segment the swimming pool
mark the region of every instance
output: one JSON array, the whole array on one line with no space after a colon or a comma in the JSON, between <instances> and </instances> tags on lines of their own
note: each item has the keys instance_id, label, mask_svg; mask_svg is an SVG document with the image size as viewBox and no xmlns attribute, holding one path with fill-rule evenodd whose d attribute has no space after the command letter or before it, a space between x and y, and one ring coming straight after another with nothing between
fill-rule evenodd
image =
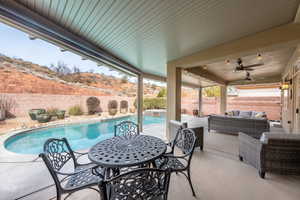
<instances>
[{"instance_id":1,"label":"swimming pool","mask_svg":"<svg viewBox=\"0 0 300 200\"><path fill-rule=\"evenodd\" d=\"M37 154L41 153L43 149L43 145L46 140L50 138L67 138L73 150L87 149L98 142L105 139L112 137L114 133L114 125L120 123L121 121L128 120L136 122L138 117L134 116L129 116L127 117L112 119L95 123L90 123L76 124L46 128L30 131L19 134L12 136L5 141L4 145L7 150L17 153L24 154ZM166 118L160 117L144 116L143 123L144 125L164 123Z\"/></svg>"}]
</instances>

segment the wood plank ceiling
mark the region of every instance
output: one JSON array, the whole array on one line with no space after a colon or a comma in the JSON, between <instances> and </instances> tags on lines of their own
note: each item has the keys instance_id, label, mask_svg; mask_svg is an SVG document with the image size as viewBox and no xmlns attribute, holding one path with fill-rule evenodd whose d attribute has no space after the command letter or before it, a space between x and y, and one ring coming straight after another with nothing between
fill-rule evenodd
<instances>
[{"instance_id":1,"label":"wood plank ceiling","mask_svg":"<svg viewBox=\"0 0 300 200\"><path fill-rule=\"evenodd\" d=\"M166 74L166 63L171 60L226 42L280 25L292 22L297 10L299 4L299 0L250 0L139 0L17 0L17 2L83 38L101 47L144 71L145 72L165 76Z\"/></svg>"}]
</instances>

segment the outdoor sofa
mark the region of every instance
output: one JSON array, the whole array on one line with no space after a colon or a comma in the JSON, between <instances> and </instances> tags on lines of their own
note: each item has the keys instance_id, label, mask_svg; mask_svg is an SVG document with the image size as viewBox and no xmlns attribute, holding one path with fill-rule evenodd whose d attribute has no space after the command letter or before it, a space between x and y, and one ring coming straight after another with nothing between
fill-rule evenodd
<instances>
[{"instance_id":1,"label":"outdoor sofa","mask_svg":"<svg viewBox=\"0 0 300 200\"><path fill-rule=\"evenodd\" d=\"M265 178L265 173L270 172L287 175L300 175L300 134L291 134L285 133L283 129L278 129L281 131L277 132L273 131L268 133L263 133L260 139L254 138L248 135L243 133L239 133L239 156L240 160L245 162L251 165L257 169L261 178Z\"/></svg>"},{"instance_id":2,"label":"outdoor sofa","mask_svg":"<svg viewBox=\"0 0 300 200\"><path fill-rule=\"evenodd\" d=\"M224 115L210 115L208 118L208 131L214 130L219 132L222 133L237 134L240 132L242 132L256 138L260 138L261 134L265 132L269 132L270 126L269 127L269 122L264 112L246 111L232 111L228 112Z\"/></svg>"}]
</instances>

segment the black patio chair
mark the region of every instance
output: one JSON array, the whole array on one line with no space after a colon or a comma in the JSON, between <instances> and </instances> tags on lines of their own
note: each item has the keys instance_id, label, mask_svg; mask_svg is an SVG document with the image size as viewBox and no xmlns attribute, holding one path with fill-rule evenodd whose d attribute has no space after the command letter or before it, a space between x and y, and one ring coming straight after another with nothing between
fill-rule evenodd
<instances>
[{"instance_id":1,"label":"black patio chair","mask_svg":"<svg viewBox=\"0 0 300 200\"><path fill-rule=\"evenodd\" d=\"M135 199L140 200L155 200L153 199L167 200L168 194L169 183L171 170L165 170L149 168L142 168L144 169L139 169L131 171L113 178L109 180L104 180L100 182L99 187L101 192L102 200L131 200Z\"/></svg>"},{"instance_id":2,"label":"black patio chair","mask_svg":"<svg viewBox=\"0 0 300 200\"><path fill-rule=\"evenodd\" d=\"M172 153L168 153L163 155L162 158L157 159L155 162L155 167L162 169L170 169L175 172L178 173L182 173L187 178L193 194L193 196L196 196L194 190L191 179L190 172L190 167L191 161L195 146L196 138L195 134L193 130L188 128L184 128L186 129L179 129L172 148ZM175 151L177 150L177 147L179 151ZM179 155L174 155L177 154Z\"/></svg>"},{"instance_id":3,"label":"black patio chair","mask_svg":"<svg viewBox=\"0 0 300 200\"><path fill-rule=\"evenodd\" d=\"M140 133L139 134L139 129L137 124L131 121L122 121L122 122L116 125L115 126L114 132L114 136L130 136L139 135Z\"/></svg>"},{"instance_id":4,"label":"black patio chair","mask_svg":"<svg viewBox=\"0 0 300 200\"><path fill-rule=\"evenodd\" d=\"M39 155L45 163L54 181L56 188L57 195L55 199L60 200L62 195L63 194L67 194L66 199L73 193L82 189L93 189L99 193L101 192L96 189L92 186L97 186L103 178L103 170L102 168L91 163L82 164L78 162L79 157L87 154L73 151L68 143L66 138L58 139L51 138L47 140L44 145L44 152ZM72 172L66 172L67 165L72 168Z\"/></svg>"},{"instance_id":5,"label":"black patio chair","mask_svg":"<svg viewBox=\"0 0 300 200\"><path fill-rule=\"evenodd\" d=\"M187 128L187 123L185 122L181 122L174 120L170 120L168 124L169 130L171 137L171 141L165 144L169 147L167 152L165 153L168 154L173 154L174 152L175 146L175 142L178 136L179 131L185 128Z\"/></svg>"}]
</instances>

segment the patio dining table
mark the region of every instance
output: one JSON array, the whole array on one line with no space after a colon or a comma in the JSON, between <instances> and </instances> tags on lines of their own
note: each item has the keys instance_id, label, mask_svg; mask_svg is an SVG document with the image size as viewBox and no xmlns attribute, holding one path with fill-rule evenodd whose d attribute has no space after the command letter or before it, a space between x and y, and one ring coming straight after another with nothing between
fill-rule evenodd
<instances>
[{"instance_id":1,"label":"patio dining table","mask_svg":"<svg viewBox=\"0 0 300 200\"><path fill-rule=\"evenodd\" d=\"M134 136L116 136L112 138L104 140L98 143L91 148L88 154L90 160L94 163L107 169L116 169L134 166L137 166L145 164L150 163L159 157L163 155L166 151L167 147L163 140L159 138L153 136L143 135L136 135Z\"/></svg>"}]
</instances>

